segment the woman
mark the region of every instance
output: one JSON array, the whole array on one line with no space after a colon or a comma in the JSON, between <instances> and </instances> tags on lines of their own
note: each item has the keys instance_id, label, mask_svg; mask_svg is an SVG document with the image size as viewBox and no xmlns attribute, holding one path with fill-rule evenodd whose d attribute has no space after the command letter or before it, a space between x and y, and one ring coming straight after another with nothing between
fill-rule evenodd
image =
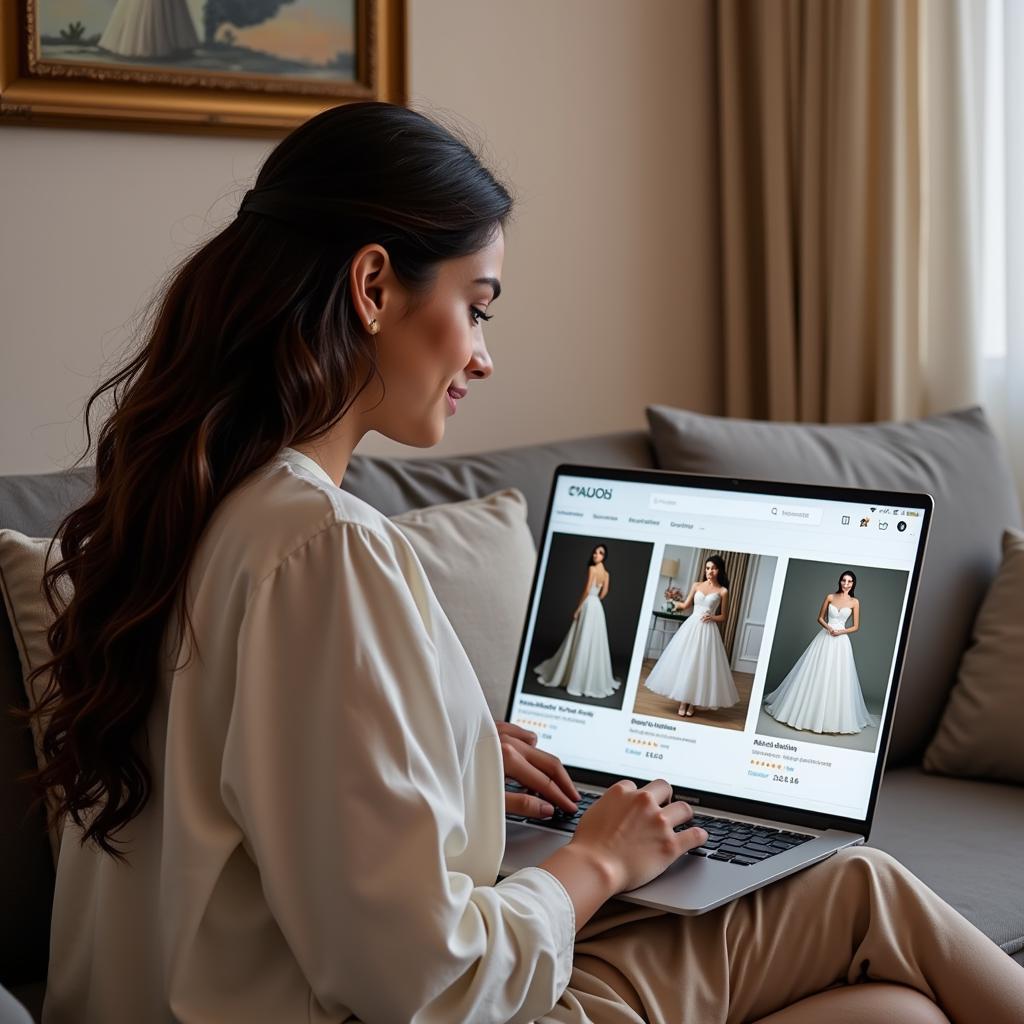
<instances>
[{"instance_id":1,"label":"woman","mask_svg":"<svg viewBox=\"0 0 1024 1024\"><path fill-rule=\"evenodd\" d=\"M371 429L419 449L436 444L468 386L493 373L481 327L499 291L510 196L461 141L416 112L366 102L327 110L292 132L268 157L236 220L191 255L170 283L141 352L108 383L116 400L97 442L95 494L59 525L61 559L45 577L57 617L50 634L53 674L41 785L55 784L67 812L55 893L45 1024L143 1022L402 1022L752 1020L862 974L899 983L843 990L844 1006L886 994L907 1020L944 1020L933 998L958 1019L1008 1024L1024 996L1021 968L891 858L873 850L839 854L799 876L694 920L608 899L655 876L707 834L673 828L693 815L662 778L640 788L623 779L588 810L573 840L542 863L498 881L506 809L524 816L574 808L579 797L563 767L524 730L492 721L473 671L404 535L376 510L339 489L356 442ZM503 775L540 794L503 797ZM793 1012L814 1012L817 996Z\"/></svg>"},{"instance_id":2,"label":"woman","mask_svg":"<svg viewBox=\"0 0 1024 1024\"><path fill-rule=\"evenodd\" d=\"M609 590L610 576L606 563L607 547L599 543L592 551L588 564L587 578L580 598L574 611L570 628L554 655L537 665L534 670L540 684L551 687L565 687L568 694L593 698L603 698L611 695L622 684L613 676L606 621L602 604Z\"/></svg>"},{"instance_id":3,"label":"woman","mask_svg":"<svg viewBox=\"0 0 1024 1024\"><path fill-rule=\"evenodd\" d=\"M860 600L855 597L856 576L852 570L841 573L836 591L825 595L816 621L821 628L782 681L764 703L765 711L777 720L794 728L818 733L857 734L866 726L877 723L865 705L849 636L860 629Z\"/></svg>"},{"instance_id":4,"label":"woman","mask_svg":"<svg viewBox=\"0 0 1024 1024\"><path fill-rule=\"evenodd\" d=\"M720 555L714 554L707 559L702 578L693 584L685 601L672 601L674 611L684 611L693 606L694 611L674 634L643 685L652 691L679 701L678 715L692 718L695 706L710 710L733 706L741 698L736 688L718 625L726 620L728 609L728 578L724 561Z\"/></svg>"}]
</instances>

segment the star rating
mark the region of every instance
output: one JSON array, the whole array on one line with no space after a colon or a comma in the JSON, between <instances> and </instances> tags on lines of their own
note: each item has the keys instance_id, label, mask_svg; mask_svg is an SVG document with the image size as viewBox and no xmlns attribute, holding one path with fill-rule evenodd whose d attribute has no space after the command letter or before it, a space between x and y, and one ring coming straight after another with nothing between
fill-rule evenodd
<instances>
[{"instance_id":1,"label":"star rating","mask_svg":"<svg viewBox=\"0 0 1024 1024\"><path fill-rule=\"evenodd\" d=\"M515 724L528 728L550 728L552 723L539 720L535 720L526 718L515 718Z\"/></svg>"},{"instance_id":2,"label":"star rating","mask_svg":"<svg viewBox=\"0 0 1024 1024\"><path fill-rule=\"evenodd\" d=\"M751 759L750 763L755 766L780 770L784 768L784 764L755 759Z\"/></svg>"},{"instance_id":3,"label":"star rating","mask_svg":"<svg viewBox=\"0 0 1024 1024\"><path fill-rule=\"evenodd\" d=\"M658 741L641 739L628 738L627 743L632 745L644 747L651 747L656 748L660 745Z\"/></svg>"}]
</instances>

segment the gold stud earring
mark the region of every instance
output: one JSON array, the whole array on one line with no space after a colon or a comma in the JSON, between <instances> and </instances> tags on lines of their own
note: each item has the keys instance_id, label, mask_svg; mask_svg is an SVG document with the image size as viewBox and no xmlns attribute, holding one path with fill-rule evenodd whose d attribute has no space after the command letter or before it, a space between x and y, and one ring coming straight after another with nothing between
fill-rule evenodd
<instances>
[{"instance_id":1,"label":"gold stud earring","mask_svg":"<svg viewBox=\"0 0 1024 1024\"><path fill-rule=\"evenodd\" d=\"M380 325L376 318L371 318L367 326L368 331L372 335L378 334L380 330Z\"/></svg>"}]
</instances>

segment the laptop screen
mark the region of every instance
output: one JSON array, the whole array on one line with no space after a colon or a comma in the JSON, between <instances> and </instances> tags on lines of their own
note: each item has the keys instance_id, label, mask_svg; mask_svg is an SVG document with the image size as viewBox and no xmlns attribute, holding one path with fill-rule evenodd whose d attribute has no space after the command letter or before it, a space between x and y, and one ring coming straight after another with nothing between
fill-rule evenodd
<instances>
[{"instance_id":1,"label":"laptop screen","mask_svg":"<svg viewBox=\"0 0 1024 1024\"><path fill-rule=\"evenodd\" d=\"M861 821L867 818L887 728L931 503L926 496L729 481L664 473L560 467L552 490L507 719L539 734L539 745L570 767L644 780L663 776L676 787Z\"/></svg>"}]
</instances>

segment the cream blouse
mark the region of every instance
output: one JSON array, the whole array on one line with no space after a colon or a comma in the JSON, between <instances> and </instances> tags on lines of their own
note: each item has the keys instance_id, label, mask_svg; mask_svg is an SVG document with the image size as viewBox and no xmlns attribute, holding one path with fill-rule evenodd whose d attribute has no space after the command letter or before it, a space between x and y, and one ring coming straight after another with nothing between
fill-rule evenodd
<instances>
[{"instance_id":1,"label":"cream blouse","mask_svg":"<svg viewBox=\"0 0 1024 1024\"><path fill-rule=\"evenodd\" d=\"M384 515L336 486L319 464L288 447L225 499L208 526L193 562L188 603L199 646L170 653L172 630L166 632L164 670L147 728L154 789L142 813L117 837L127 842L127 866L80 843L81 830L70 823L64 830L56 882L45 1024L184 1022L444 1022L530 1021L551 1009L570 979L575 928L573 905L559 880L540 867L525 868L496 883L504 843L503 772L498 736L473 669L405 536Z\"/></svg>"}]
</instances>

